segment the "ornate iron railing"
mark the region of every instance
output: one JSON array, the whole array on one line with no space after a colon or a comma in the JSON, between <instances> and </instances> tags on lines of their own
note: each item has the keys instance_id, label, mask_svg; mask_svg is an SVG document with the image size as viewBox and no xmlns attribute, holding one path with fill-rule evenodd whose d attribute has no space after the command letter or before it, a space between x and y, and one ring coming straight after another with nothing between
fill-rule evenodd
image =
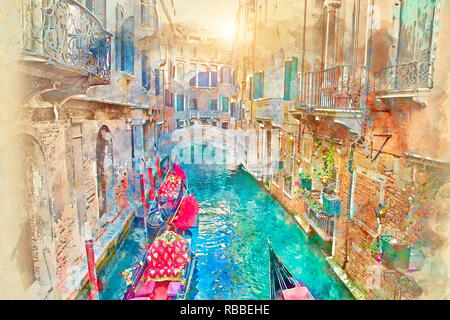
<instances>
[{"instance_id":1,"label":"ornate iron railing","mask_svg":"<svg viewBox=\"0 0 450 320\"><path fill-rule=\"evenodd\" d=\"M401 64L383 69L380 73L375 74L375 86L377 92L400 90L414 90L424 88L433 88L433 63L428 61L415 61L409 63Z\"/></svg>"},{"instance_id":2,"label":"ornate iron railing","mask_svg":"<svg viewBox=\"0 0 450 320\"><path fill-rule=\"evenodd\" d=\"M316 213L311 210L308 214L307 216L310 221L314 226L317 232L318 230L320 234L320 236L324 238L324 240L329 240L333 238L334 228L334 218L327 215L322 212L323 213Z\"/></svg>"},{"instance_id":3,"label":"ornate iron railing","mask_svg":"<svg viewBox=\"0 0 450 320\"><path fill-rule=\"evenodd\" d=\"M23 47L25 54L43 57L61 66L76 69L90 76L94 76L106 81L110 81L111 65L111 34L103 28L98 18L82 5L74 0L23 0L21 10L23 33Z\"/></svg>"},{"instance_id":4,"label":"ornate iron railing","mask_svg":"<svg viewBox=\"0 0 450 320\"><path fill-rule=\"evenodd\" d=\"M358 66L342 65L316 72L308 72L296 75L296 93L300 106L310 108L331 108L352 109L357 108L357 104L365 83L365 67Z\"/></svg>"}]
</instances>

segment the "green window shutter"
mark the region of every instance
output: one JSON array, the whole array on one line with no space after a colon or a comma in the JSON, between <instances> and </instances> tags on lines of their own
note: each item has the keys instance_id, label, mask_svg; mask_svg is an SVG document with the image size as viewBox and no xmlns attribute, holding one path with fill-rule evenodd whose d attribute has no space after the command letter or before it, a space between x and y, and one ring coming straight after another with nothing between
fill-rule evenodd
<instances>
[{"instance_id":1,"label":"green window shutter","mask_svg":"<svg viewBox=\"0 0 450 320\"><path fill-rule=\"evenodd\" d=\"M224 96L221 97L222 112L229 112L229 101L228 97Z\"/></svg>"},{"instance_id":2,"label":"green window shutter","mask_svg":"<svg viewBox=\"0 0 450 320\"><path fill-rule=\"evenodd\" d=\"M253 79L253 98L256 99L262 98L264 95L264 72L262 72L254 74Z\"/></svg>"},{"instance_id":3,"label":"green window shutter","mask_svg":"<svg viewBox=\"0 0 450 320\"><path fill-rule=\"evenodd\" d=\"M284 100L290 100L290 83L292 75L292 61L286 61L285 66L284 88Z\"/></svg>"},{"instance_id":4,"label":"green window shutter","mask_svg":"<svg viewBox=\"0 0 450 320\"><path fill-rule=\"evenodd\" d=\"M291 73L290 82L290 86L289 90L290 92L289 94L290 100L295 98L296 93L295 86L295 77L297 73L299 65L298 59L297 57L293 57L292 62Z\"/></svg>"},{"instance_id":5,"label":"green window shutter","mask_svg":"<svg viewBox=\"0 0 450 320\"><path fill-rule=\"evenodd\" d=\"M184 111L184 95L177 95L177 111Z\"/></svg>"}]
</instances>

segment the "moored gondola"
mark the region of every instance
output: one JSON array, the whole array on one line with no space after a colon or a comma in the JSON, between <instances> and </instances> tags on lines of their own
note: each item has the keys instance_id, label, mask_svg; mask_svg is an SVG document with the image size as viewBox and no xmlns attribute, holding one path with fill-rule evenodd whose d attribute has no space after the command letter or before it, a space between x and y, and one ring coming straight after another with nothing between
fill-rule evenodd
<instances>
[{"instance_id":1,"label":"moored gondola","mask_svg":"<svg viewBox=\"0 0 450 320\"><path fill-rule=\"evenodd\" d=\"M131 269L125 270L122 274L127 282L127 289L122 300L163 300L184 299L188 290L195 263L195 257L198 232L198 204L194 196L190 195L184 175L180 167L175 166L179 173L175 176L181 176L182 183L178 186L177 180L170 178L175 185L170 186L168 191L159 192L164 189L164 182L158 191L158 197L155 202L160 205L159 209L169 209L169 213L165 212L152 212L152 216L147 221L156 222L153 226L146 221L147 232L152 234L148 238L150 243L140 263Z\"/></svg>"},{"instance_id":2,"label":"moored gondola","mask_svg":"<svg viewBox=\"0 0 450 320\"><path fill-rule=\"evenodd\" d=\"M271 300L314 300L314 298L309 291L307 287L300 283L289 271L275 252L272 247L268 239L269 254L270 266L270 288Z\"/></svg>"}]
</instances>

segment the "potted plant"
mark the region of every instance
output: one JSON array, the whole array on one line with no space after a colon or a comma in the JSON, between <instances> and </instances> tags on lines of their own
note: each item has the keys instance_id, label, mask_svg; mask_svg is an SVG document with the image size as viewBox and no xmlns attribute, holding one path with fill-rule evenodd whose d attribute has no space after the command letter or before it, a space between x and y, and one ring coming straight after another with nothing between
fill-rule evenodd
<instances>
[{"instance_id":1,"label":"potted plant","mask_svg":"<svg viewBox=\"0 0 450 320\"><path fill-rule=\"evenodd\" d=\"M301 172L299 176L300 180L300 186L304 188L309 191L311 191L312 187L312 183L311 178L309 178L307 174L305 172Z\"/></svg>"}]
</instances>

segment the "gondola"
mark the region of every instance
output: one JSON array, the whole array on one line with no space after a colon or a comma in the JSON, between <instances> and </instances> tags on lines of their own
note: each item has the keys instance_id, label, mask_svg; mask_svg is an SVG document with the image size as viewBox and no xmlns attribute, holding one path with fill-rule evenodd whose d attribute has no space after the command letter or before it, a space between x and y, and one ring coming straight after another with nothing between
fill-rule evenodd
<instances>
[{"instance_id":1,"label":"gondola","mask_svg":"<svg viewBox=\"0 0 450 320\"><path fill-rule=\"evenodd\" d=\"M148 242L152 242L157 235L158 231L163 229L165 222L170 220L177 211L181 203L182 198L188 193L187 188L184 182L182 180L177 191L176 189L177 196L168 199L159 195L159 189L150 209L143 219L146 230L146 236ZM167 183L168 177L170 177L172 173L170 169L166 175L164 180L161 184L160 189Z\"/></svg>"},{"instance_id":2,"label":"gondola","mask_svg":"<svg viewBox=\"0 0 450 320\"><path fill-rule=\"evenodd\" d=\"M160 300L164 300L185 299L191 280L195 264L195 257L197 245L198 229L198 218L197 216L193 224L191 220L188 225L185 224L182 230L178 230L176 220L179 216L181 211L185 211L192 207L192 201L194 201L196 209L194 211L198 213L198 203L193 196L189 197L190 194L187 185L187 180L181 186L178 198L172 197L166 201L157 198L155 202L159 204L156 208L162 209L167 207L166 205L170 200L172 204L168 206L169 210L164 213L150 211L152 214L149 218L159 217L156 219L148 219L148 221L158 222L152 225L146 221L146 229L150 234L148 239L151 244L147 249L140 263L130 269L126 270L122 273L127 282L127 289L122 300ZM171 247L169 255L179 252L183 255L184 262L177 269L172 263L168 264L174 268L164 268L160 265L155 265L156 261L161 258L152 259L154 254L166 249L169 245ZM162 269L166 269L160 278L155 279L155 272L161 271ZM172 261L178 260L181 256L177 253ZM167 256L163 253L168 251L164 251L159 256Z\"/></svg>"},{"instance_id":3,"label":"gondola","mask_svg":"<svg viewBox=\"0 0 450 320\"><path fill-rule=\"evenodd\" d=\"M314 300L314 298L309 291L307 287L302 285L289 271L284 265L281 260L275 252L272 247L269 240L267 240L269 249L270 271L270 288L271 300Z\"/></svg>"}]
</instances>

